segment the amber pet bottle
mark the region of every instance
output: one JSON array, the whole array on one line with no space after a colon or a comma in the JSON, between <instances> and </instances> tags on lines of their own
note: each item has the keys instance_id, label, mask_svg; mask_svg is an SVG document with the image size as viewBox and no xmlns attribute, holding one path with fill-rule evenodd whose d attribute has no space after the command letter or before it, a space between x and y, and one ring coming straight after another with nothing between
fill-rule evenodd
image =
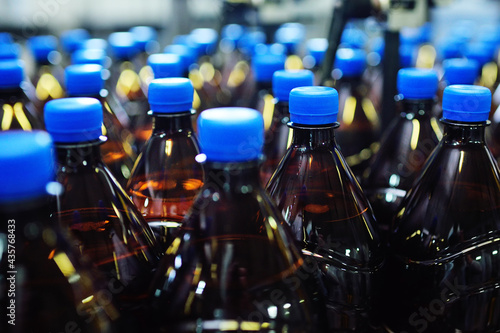
<instances>
[{"instance_id":1,"label":"amber pet bottle","mask_svg":"<svg viewBox=\"0 0 500 333\"><path fill-rule=\"evenodd\" d=\"M335 132L337 127L338 95L335 89L328 87L298 87L290 92L289 105L291 125L293 132L292 142L267 186L268 192L291 229L295 240L308 261L316 266L315 270L310 272L311 276L319 275L327 297L326 303L330 330L337 332L369 332L375 304L377 276L383 262L375 220L367 199L364 195L353 173L347 164L335 139Z\"/></svg>"},{"instance_id":2,"label":"amber pet bottle","mask_svg":"<svg viewBox=\"0 0 500 333\"><path fill-rule=\"evenodd\" d=\"M198 119L198 126L201 146L205 157L205 182L176 237L166 252L151 290L154 312L160 331L191 332L196 330L208 332L222 331L237 332L261 331L324 332L324 303L319 303L321 295L308 278L305 262L294 242L283 219L269 196L260 184L259 175L259 159L262 152L264 126L262 116L255 110L244 108L220 108L203 111Z\"/></svg>"},{"instance_id":3,"label":"amber pet bottle","mask_svg":"<svg viewBox=\"0 0 500 333\"><path fill-rule=\"evenodd\" d=\"M500 247L500 190L499 171L485 142L484 136L491 104L491 93L487 88L467 85L453 85L445 88L443 99L443 116L444 136L429 158L423 170L402 203L392 227L385 289L384 319L391 330L398 332L497 332L500 328L500 260L498 254Z\"/></svg>"}]
</instances>

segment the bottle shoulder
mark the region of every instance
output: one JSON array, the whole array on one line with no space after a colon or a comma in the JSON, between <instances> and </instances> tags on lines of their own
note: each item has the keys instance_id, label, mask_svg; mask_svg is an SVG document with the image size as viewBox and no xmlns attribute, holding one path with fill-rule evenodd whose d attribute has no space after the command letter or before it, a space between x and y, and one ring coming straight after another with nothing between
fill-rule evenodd
<instances>
[{"instance_id":1,"label":"bottle shoulder","mask_svg":"<svg viewBox=\"0 0 500 333\"><path fill-rule=\"evenodd\" d=\"M482 144L474 144L467 147L450 144L441 143L430 157L424 170L402 203L401 209L394 222L392 238L394 245L407 254L407 249L412 249L409 255L417 259L438 257L444 253L459 253L471 243L488 236L500 229L500 185L498 168L486 146Z\"/></svg>"}]
</instances>

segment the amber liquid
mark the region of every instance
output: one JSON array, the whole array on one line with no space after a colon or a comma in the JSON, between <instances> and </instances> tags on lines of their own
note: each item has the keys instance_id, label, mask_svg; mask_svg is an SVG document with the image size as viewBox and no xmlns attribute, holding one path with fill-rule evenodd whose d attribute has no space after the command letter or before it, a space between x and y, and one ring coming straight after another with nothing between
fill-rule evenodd
<instances>
[{"instance_id":1,"label":"amber liquid","mask_svg":"<svg viewBox=\"0 0 500 333\"><path fill-rule=\"evenodd\" d=\"M36 110L34 105L30 102L21 88L17 88L13 89L0 90L0 131L15 129L18 130L24 130L28 131L36 129L44 129L43 122L40 114Z\"/></svg>"},{"instance_id":2,"label":"amber liquid","mask_svg":"<svg viewBox=\"0 0 500 333\"><path fill-rule=\"evenodd\" d=\"M179 183L176 181L176 177L172 176L170 180L165 181L157 180L153 177L146 181L137 181L130 192L133 202L145 218L153 232L157 241L165 247L172 242L179 227L184 217L193 203L194 198L203 184L202 180L196 179L187 179Z\"/></svg>"}]
</instances>

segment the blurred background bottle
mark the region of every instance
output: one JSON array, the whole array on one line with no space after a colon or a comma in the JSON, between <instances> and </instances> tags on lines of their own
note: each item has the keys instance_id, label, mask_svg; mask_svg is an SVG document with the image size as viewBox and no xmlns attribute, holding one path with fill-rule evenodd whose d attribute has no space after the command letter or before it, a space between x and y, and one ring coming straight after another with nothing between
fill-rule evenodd
<instances>
[{"instance_id":1,"label":"blurred background bottle","mask_svg":"<svg viewBox=\"0 0 500 333\"><path fill-rule=\"evenodd\" d=\"M426 330L430 332L492 332L500 329L500 317L496 315L500 308L497 300L500 293L498 261L500 216L500 192L499 171L485 142L484 135L491 104L491 93L487 88L467 85L453 85L445 88L443 99L443 116L444 136L429 158L423 170L402 203L394 221L390 241L390 254L387 267L384 305L384 320L392 331L422 332Z\"/></svg>"},{"instance_id":2,"label":"blurred background bottle","mask_svg":"<svg viewBox=\"0 0 500 333\"><path fill-rule=\"evenodd\" d=\"M64 90L62 85L64 81L64 71L61 65L62 56L58 51L58 41L56 37L51 35L41 35L39 36L31 37L27 42L35 63L35 68L31 77L32 84L34 85L37 99L41 102L38 107L42 109L46 102L53 99L62 98L64 95Z\"/></svg>"},{"instance_id":3,"label":"blurred background bottle","mask_svg":"<svg viewBox=\"0 0 500 333\"><path fill-rule=\"evenodd\" d=\"M152 229L158 242L164 250L169 246L176 232L199 190L203 184L203 168L195 159L200 152L199 145L191 124L193 93L193 87L188 78L166 78L153 80L149 87L149 100L152 110L150 115L153 120L153 132L136 161L132 174L126 189L133 201Z\"/></svg>"},{"instance_id":4,"label":"blurred background bottle","mask_svg":"<svg viewBox=\"0 0 500 333\"><path fill-rule=\"evenodd\" d=\"M392 221L402 200L422 169L427 158L442 137L442 133L437 120L433 114L433 108L435 104L435 97L438 86L438 79L437 74L434 70L417 68L405 68L398 71L398 106L401 112L390 124L381 141L379 149L370 162L369 168L365 172L362 181L362 185L374 211L384 244Z\"/></svg>"},{"instance_id":5,"label":"blurred background bottle","mask_svg":"<svg viewBox=\"0 0 500 333\"><path fill-rule=\"evenodd\" d=\"M373 144L376 142L380 134L380 123L378 113L369 97L369 87L363 78L366 68L366 53L364 50L348 48L340 48L337 52L335 60L335 68L332 73L334 80L334 86L337 90L339 95L339 113L338 117L340 126L336 132L336 139L342 149L342 153L353 172L357 177L361 176L362 172L368 165L369 160L373 154L374 150Z\"/></svg>"},{"instance_id":6,"label":"blurred background bottle","mask_svg":"<svg viewBox=\"0 0 500 333\"><path fill-rule=\"evenodd\" d=\"M337 126L338 96L336 89L328 87L298 87L290 92L289 106L293 135L291 144L267 186L267 190L290 227L296 242L308 260L315 263L316 269L309 272L312 276L319 275L327 297L326 304L330 331L367 332L371 330L371 321L375 320L374 311L379 271L383 262L381 254L376 222L369 204L335 140Z\"/></svg>"},{"instance_id":7,"label":"blurred background bottle","mask_svg":"<svg viewBox=\"0 0 500 333\"><path fill-rule=\"evenodd\" d=\"M61 189L61 185L54 182L55 176L55 161L52 138L45 132L39 131L28 132L14 130L0 134L0 178L2 185L0 191L0 242L4 245L0 247L0 302L4 315L0 324L1 331L6 333L23 332L61 332L71 330L90 333L99 332L113 332L111 318L116 319L119 314L109 298L104 299L100 290L102 286L95 278L81 263L67 240L67 234L51 217L56 195Z\"/></svg>"},{"instance_id":8,"label":"blurred background bottle","mask_svg":"<svg viewBox=\"0 0 500 333\"><path fill-rule=\"evenodd\" d=\"M126 320L132 331L148 325L149 320L142 307L150 281L160 255L160 251L151 230L128 196L102 161L100 149L102 131L103 107L97 99L86 97L75 97L55 100L48 102L45 108L45 119L47 130L54 139L58 164L57 179L63 186L65 191L57 199L57 211L53 212L61 226L71 232L73 246L82 256L88 258L103 275L108 285L112 287L120 311Z\"/></svg>"},{"instance_id":9,"label":"blurred background bottle","mask_svg":"<svg viewBox=\"0 0 500 333\"><path fill-rule=\"evenodd\" d=\"M17 60L5 60L0 62L0 118L1 120L0 127L2 131L13 129L31 130L44 128L41 114L37 112L35 105L28 97L23 89L25 77L24 66L24 62Z\"/></svg>"},{"instance_id":10,"label":"blurred background bottle","mask_svg":"<svg viewBox=\"0 0 500 333\"><path fill-rule=\"evenodd\" d=\"M268 195L260 184L258 163L263 143L264 129L262 116L255 110L243 108L220 108L207 110L200 114L198 126L202 150L206 157L205 168L205 183L188 214L178 234L168 249L161 263L152 288L153 308L160 330L171 330L179 332L190 332L196 329L210 331L227 329L240 332L265 331L272 327L277 331L287 330L293 332L324 332L324 306L320 301L321 295L309 281L305 273L309 268L295 245L286 225Z\"/></svg>"},{"instance_id":11,"label":"blurred background bottle","mask_svg":"<svg viewBox=\"0 0 500 333\"><path fill-rule=\"evenodd\" d=\"M261 166L261 177L262 183L264 186L271 177L288 147L291 140L291 130L288 125L290 115L288 108L289 93L294 88L302 86L313 86L314 74L308 70L279 70L273 73L272 87L274 98L273 106L263 111L265 131L265 136L263 150L264 157L265 159Z\"/></svg>"},{"instance_id":12,"label":"blurred background bottle","mask_svg":"<svg viewBox=\"0 0 500 333\"><path fill-rule=\"evenodd\" d=\"M102 143L100 149L103 161L120 184L120 185L125 186L130 176L135 161L136 155L132 147L134 139L131 133L126 129L123 126L116 116L107 100L109 96L108 92L105 88L103 76L103 66L95 64L83 64L81 65L71 65L66 67L65 72L66 92L68 97L92 97L98 99L101 103L103 107L103 134L107 137L106 141Z\"/></svg>"}]
</instances>

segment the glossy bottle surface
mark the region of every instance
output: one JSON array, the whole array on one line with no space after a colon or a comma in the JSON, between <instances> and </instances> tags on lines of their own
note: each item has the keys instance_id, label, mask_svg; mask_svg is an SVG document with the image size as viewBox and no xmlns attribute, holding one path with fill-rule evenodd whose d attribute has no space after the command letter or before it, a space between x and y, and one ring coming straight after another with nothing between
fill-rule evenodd
<instances>
[{"instance_id":1,"label":"glossy bottle surface","mask_svg":"<svg viewBox=\"0 0 500 333\"><path fill-rule=\"evenodd\" d=\"M71 230L74 237L74 245L83 255L88 256L93 263L104 273L108 281L112 281L120 292L118 297L121 304L127 307L133 307L135 302L141 301L145 296L146 289L158 260L159 255L153 235L146 223L129 198L101 160L98 141L93 143L80 146L56 146L59 165L57 179L64 186L65 191L58 200L58 211L57 215L61 225Z\"/></svg>"},{"instance_id":2,"label":"glossy bottle surface","mask_svg":"<svg viewBox=\"0 0 500 333\"><path fill-rule=\"evenodd\" d=\"M287 226L267 193L260 184L259 173L259 157L262 151L264 126L262 117L258 111L245 108L220 108L203 111L198 119L199 137L205 159L205 182L177 235L163 257L151 289L153 311L159 331L191 332L195 330L202 332L216 332L220 331L241 332L259 331L264 332L288 331L293 332L325 332L324 302L315 282L306 271L311 270L295 245Z\"/></svg>"},{"instance_id":3,"label":"glossy bottle surface","mask_svg":"<svg viewBox=\"0 0 500 333\"><path fill-rule=\"evenodd\" d=\"M401 102L403 110L390 124L382 140L378 151L371 161L362 181L363 189L371 204L380 229L384 235L388 233L391 222L401 202L422 169L428 156L430 155L442 136L441 127L437 120L432 114L433 100L405 100Z\"/></svg>"},{"instance_id":4,"label":"glossy bottle surface","mask_svg":"<svg viewBox=\"0 0 500 333\"><path fill-rule=\"evenodd\" d=\"M272 119L269 129L266 131L263 152L265 159L261 167L261 180L264 185L268 182L285 153L291 138L291 129L286 125L289 121L288 101L280 101L274 104Z\"/></svg>"},{"instance_id":5,"label":"glossy bottle surface","mask_svg":"<svg viewBox=\"0 0 500 333\"><path fill-rule=\"evenodd\" d=\"M0 330L5 333L24 332L64 332L69 330L83 332L111 332L111 318L116 319L119 315L112 303L112 298L103 298L103 284L84 266L68 243L67 239L68 233L61 230L51 215L55 205L55 194L61 189L60 185L53 182L55 174L54 166L53 143L49 135L42 131L10 131L0 133L0 177L2 184L0 192L0 302L2 317L0 324Z\"/></svg>"},{"instance_id":6,"label":"glossy bottle surface","mask_svg":"<svg viewBox=\"0 0 500 333\"><path fill-rule=\"evenodd\" d=\"M359 177L368 165L369 160L373 153L373 146L379 135L379 117L375 109L374 105L368 97L368 86L359 78L347 78L337 81L335 86L339 94L339 113L338 117L340 126L336 132L336 138L349 165L355 174Z\"/></svg>"},{"instance_id":7,"label":"glossy bottle surface","mask_svg":"<svg viewBox=\"0 0 500 333\"><path fill-rule=\"evenodd\" d=\"M215 332L223 330L238 332L261 331L319 332L323 329L317 325L322 309L315 307L315 299L308 290L308 276L303 272L309 268L304 266L304 260L291 242L290 236L281 224L282 220L270 198L259 183L259 171L256 161L249 164L234 164L230 168L220 165L206 166L206 182L178 234L168 250L159 268L159 273L153 287L156 318L161 319L160 326L166 331L191 332L197 328L204 332Z\"/></svg>"},{"instance_id":8,"label":"glossy bottle surface","mask_svg":"<svg viewBox=\"0 0 500 333\"><path fill-rule=\"evenodd\" d=\"M385 321L392 330L412 332L497 332L500 328L500 306L498 302L500 267L498 258L500 217L500 190L498 169L484 141L485 122L469 123L445 120L443 138L430 157L422 173L404 200L394 222L387 273Z\"/></svg>"},{"instance_id":9,"label":"glossy bottle surface","mask_svg":"<svg viewBox=\"0 0 500 333\"><path fill-rule=\"evenodd\" d=\"M0 88L0 118L1 120L0 127L2 131L16 129L29 131L36 129L43 129L43 123L38 113L36 112L34 104L30 102L21 88L4 89Z\"/></svg>"},{"instance_id":10,"label":"glossy bottle surface","mask_svg":"<svg viewBox=\"0 0 500 333\"><path fill-rule=\"evenodd\" d=\"M182 220L193 202L195 196L203 184L203 173L202 166L194 160L199 153L199 145L191 125L191 113L187 113L170 115L155 115L153 122L153 134L146 143L135 165L132 176L127 186L127 191L130 195L134 203L153 231L158 242L165 248L173 241L173 234L181 224Z\"/></svg>"},{"instance_id":11,"label":"glossy bottle surface","mask_svg":"<svg viewBox=\"0 0 500 333\"><path fill-rule=\"evenodd\" d=\"M112 306L111 300L98 297L100 290L96 288L94 276L82 268L79 260L63 235L54 225L54 221L50 218L51 208L48 197L34 201L0 206L0 217L3 222L0 228L0 238L3 244L0 248L0 291L0 304L5 315L0 326L3 332L63 332L69 329L81 332L112 332L110 317L118 314L117 309Z\"/></svg>"},{"instance_id":12,"label":"glossy bottle surface","mask_svg":"<svg viewBox=\"0 0 500 333\"><path fill-rule=\"evenodd\" d=\"M267 186L268 191L291 228L294 236L304 255L317 262L323 285L327 295L327 305L330 329L336 331L364 332L368 330L376 290L375 279L382 263L379 247L378 232L374 227L375 221L368 202L335 142L334 126L310 127L295 125L293 129L292 143Z\"/></svg>"}]
</instances>

